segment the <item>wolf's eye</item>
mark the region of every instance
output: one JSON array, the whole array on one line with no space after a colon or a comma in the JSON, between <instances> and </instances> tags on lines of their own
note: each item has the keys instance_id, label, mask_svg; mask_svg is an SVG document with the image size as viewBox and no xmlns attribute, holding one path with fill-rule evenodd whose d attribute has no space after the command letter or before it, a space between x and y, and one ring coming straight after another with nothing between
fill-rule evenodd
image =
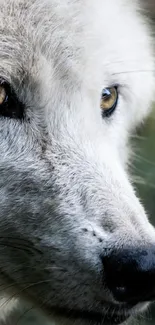
<instances>
[{"instance_id":1,"label":"wolf's eye","mask_svg":"<svg viewBox=\"0 0 155 325\"><path fill-rule=\"evenodd\" d=\"M4 104L5 101L7 96L5 89L1 84L0 87L0 105Z\"/></svg>"},{"instance_id":2,"label":"wolf's eye","mask_svg":"<svg viewBox=\"0 0 155 325\"><path fill-rule=\"evenodd\" d=\"M117 105L118 99L118 92L117 87L110 87L112 88L107 88L103 89L101 97L101 101L100 105L102 112L102 116L104 117L108 117L112 114L115 109Z\"/></svg>"},{"instance_id":3,"label":"wolf's eye","mask_svg":"<svg viewBox=\"0 0 155 325\"><path fill-rule=\"evenodd\" d=\"M14 91L10 85L4 80L0 78L0 116L12 118L21 119L23 116L24 109L23 105L18 99Z\"/></svg>"}]
</instances>

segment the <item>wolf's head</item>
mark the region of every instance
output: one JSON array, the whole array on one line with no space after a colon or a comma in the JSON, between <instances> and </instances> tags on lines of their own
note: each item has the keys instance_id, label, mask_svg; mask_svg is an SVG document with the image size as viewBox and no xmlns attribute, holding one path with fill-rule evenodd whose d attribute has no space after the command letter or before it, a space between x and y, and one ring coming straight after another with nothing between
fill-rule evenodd
<instances>
[{"instance_id":1,"label":"wolf's head","mask_svg":"<svg viewBox=\"0 0 155 325\"><path fill-rule=\"evenodd\" d=\"M141 17L134 1L110 0L43 0L0 0L0 7L0 240L0 277L3 291L1 296L23 296L51 314L54 320L66 323L118 324L146 307L146 302L155 298L155 231L150 224L129 180L127 164L129 157L128 141L135 128L148 114L154 86L151 42L145 22Z\"/></svg>"}]
</instances>

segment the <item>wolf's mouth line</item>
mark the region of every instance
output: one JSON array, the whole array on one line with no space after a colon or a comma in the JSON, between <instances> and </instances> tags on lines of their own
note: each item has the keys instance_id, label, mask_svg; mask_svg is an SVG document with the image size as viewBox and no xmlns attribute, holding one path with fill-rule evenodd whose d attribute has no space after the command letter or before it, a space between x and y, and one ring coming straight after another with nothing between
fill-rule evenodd
<instances>
[{"instance_id":1,"label":"wolf's mouth line","mask_svg":"<svg viewBox=\"0 0 155 325\"><path fill-rule=\"evenodd\" d=\"M116 309L116 305L115 307L111 306L109 306L109 311L107 307L107 312L105 311L101 312L89 311L80 310L55 307L52 307L52 313L50 307L47 308L47 311L50 311L50 314L54 314L63 317L71 319L81 319L85 320L92 321L103 324L103 320L105 322L106 320L106 324L119 324L131 317L132 313L132 307L125 308L118 306L118 310Z\"/></svg>"}]
</instances>

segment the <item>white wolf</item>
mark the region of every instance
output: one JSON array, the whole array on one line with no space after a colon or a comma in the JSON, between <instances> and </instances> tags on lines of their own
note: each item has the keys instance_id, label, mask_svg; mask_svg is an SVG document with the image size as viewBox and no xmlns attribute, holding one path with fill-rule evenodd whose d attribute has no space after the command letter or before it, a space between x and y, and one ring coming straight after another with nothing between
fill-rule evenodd
<instances>
[{"instance_id":1,"label":"white wolf","mask_svg":"<svg viewBox=\"0 0 155 325\"><path fill-rule=\"evenodd\" d=\"M16 299L24 298L47 313L53 322L67 324L119 324L145 310L149 301L155 299L155 231L149 222L142 206L137 198L128 175L129 147L129 137L137 125L143 121L150 109L154 86L152 43L146 20L142 17L137 1L117 0L0 0L0 7L0 242L1 317L5 318Z\"/></svg>"}]
</instances>

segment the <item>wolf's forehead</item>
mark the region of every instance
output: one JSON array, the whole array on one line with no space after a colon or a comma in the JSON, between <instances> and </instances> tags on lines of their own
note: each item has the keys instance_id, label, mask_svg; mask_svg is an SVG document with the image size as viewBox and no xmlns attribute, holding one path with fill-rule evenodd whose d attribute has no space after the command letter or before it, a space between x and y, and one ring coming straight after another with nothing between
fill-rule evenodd
<instances>
[{"instance_id":1,"label":"wolf's forehead","mask_svg":"<svg viewBox=\"0 0 155 325\"><path fill-rule=\"evenodd\" d=\"M132 11L132 7L127 10L121 0L98 0L98 3L94 0L85 1L79 0L70 1L50 0L0 0L0 74L8 79L14 77L21 80L24 74L36 77L38 72L42 69L42 57L45 57L50 68L54 70L59 78L69 80L85 79L89 85L91 80L100 84L109 79L109 75L120 72L122 70L142 69L147 62L151 62L148 47L148 39L141 22L137 21L137 17ZM146 69L150 68L148 63Z\"/></svg>"}]
</instances>

